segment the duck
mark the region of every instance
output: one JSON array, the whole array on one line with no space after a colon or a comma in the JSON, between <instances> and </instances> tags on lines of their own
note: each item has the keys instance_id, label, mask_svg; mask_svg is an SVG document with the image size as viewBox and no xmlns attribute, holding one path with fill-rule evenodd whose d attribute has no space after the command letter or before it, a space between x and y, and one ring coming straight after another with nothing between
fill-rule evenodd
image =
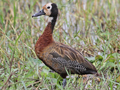
<instances>
[{"instance_id":1,"label":"duck","mask_svg":"<svg viewBox=\"0 0 120 90\"><path fill-rule=\"evenodd\" d=\"M98 73L97 70L94 65L87 60L78 50L62 43L58 42L56 42L53 38L53 32L56 22L58 14L58 8L56 4L54 3L47 3L47 4L43 6L42 10L32 15L32 17L36 17L41 16L43 15L48 16L49 20L47 25L44 31L37 41L35 45L35 52L38 58L48 67L52 70L59 74L63 79L62 86L63 84L63 88L65 87L67 82L66 83L66 78L68 75L68 71L71 74L85 75L86 74L96 74Z\"/></svg>"}]
</instances>

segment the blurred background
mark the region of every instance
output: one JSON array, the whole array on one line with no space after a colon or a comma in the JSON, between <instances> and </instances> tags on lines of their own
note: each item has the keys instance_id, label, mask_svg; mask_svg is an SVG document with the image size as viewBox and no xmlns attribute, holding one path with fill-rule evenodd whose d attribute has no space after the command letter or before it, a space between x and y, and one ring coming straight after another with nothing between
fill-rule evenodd
<instances>
[{"instance_id":1,"label":"blurred background","mask_svg":"<svg viewBox=\"0 0 120 90\"><path fill-rule=\"evenodd\" d=\"M68 79L68 83L66 87L67 90L71 89L80 90L84 90L89 88L93 90L109 90L107 89L116 90L120 90L120 32L120 0L1 0L0 3L0 89L13 90L26 90L28 89L33 90L38 89L43 90L47 90L62 89L62 84L61 86L62 79L59 75L50 71L36 56L34 50L34 46L39 37L43 32L47 24L47 16L43 16L35 18L32 18L32 15L42 9L45 4L51 2L57 4L59 10L59 14L55 28L53 36L55 41L61 42L68 45L73 47L80 51L87 59L95 65L99 72L102 76L98 85L95 80L88 80L82 83L83 77L76 81L76 77Z\"/></svg>"}]
</instances>

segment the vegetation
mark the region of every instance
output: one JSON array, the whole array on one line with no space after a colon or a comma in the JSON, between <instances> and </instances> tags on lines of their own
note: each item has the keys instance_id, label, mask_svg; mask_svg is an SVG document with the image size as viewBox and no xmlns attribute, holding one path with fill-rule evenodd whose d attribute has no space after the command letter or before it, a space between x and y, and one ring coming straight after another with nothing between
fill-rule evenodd
<instances>
[{"instance_id":1,"label":"vegetation","mask_svg":"<svg viewBox=\"0 0 120 90\"><path fill-rule=\"evenodd\" d=\"M79 50L88 60L94 64L101 76L99 77L92 76L90 75L78 78L77 79L77 75L73 75L73 77L69 76L67 80L67 85L65 89L68 90L83 90L87 89L92 90L120 90L120 0L51 0L51 2L57 3L60 13L54 32L54 39L59 42L69 45ZM0 3L0 89L7 90L32 90L36 89L45 90L62 90L62 79L57 73L51 72L49 68L44 65L36 56L34 50L34 46L40 34L42 34L47 23L47 17L43 17L33 18L31 17L34 13L39 11L43 5L49 2L49 0L1 0Z\"/></svg>"}]
</instances>

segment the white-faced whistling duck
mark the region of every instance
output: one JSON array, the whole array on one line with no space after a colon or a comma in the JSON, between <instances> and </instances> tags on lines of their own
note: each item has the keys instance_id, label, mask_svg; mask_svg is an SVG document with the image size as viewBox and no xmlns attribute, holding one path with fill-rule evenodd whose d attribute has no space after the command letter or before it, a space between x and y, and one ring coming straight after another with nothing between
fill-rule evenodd
<instances>
[{"instance_id":1,"label":"white-faced whistling duck","mask_svg":"<svg viewBox=\"0 0 120 90\"><path fill-rule=\"evenodd\" d=\"M50 16L48 17L52 19L48 22L48 23L42 35L40 36L35 45L35 52L39 59L42 60L43 63L51 69L59 74L63 79L63 87L65 87L66 83L66 78L67 74L66 70L72 74L77 74L81 75L88 74L97 74L97 70L96 70L95 66L85 59L79 51L71 47L61 43L57 42L55 42L52 35L53 33L54 28L58 14L58 9L56 4L54 3L49 3L45 5L44 5L42 10L37 13L31 16L34 17L35 17L43 15Z\"/></svg>"}]
</instances>

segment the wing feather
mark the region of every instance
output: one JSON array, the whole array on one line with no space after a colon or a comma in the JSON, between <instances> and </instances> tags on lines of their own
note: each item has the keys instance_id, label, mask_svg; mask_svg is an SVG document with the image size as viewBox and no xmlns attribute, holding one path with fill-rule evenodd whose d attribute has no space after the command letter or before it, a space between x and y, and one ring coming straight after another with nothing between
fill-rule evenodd
<instances>
[{"instance_id":1,"label":"wing feather","mask_svg":"<svg viewBox=\"0 0 120 90\"><path fill-rule=\"evenodd\" d=\"M66 73L66 69L64 68L67 68L67 70L74 74L76 73L79 74L89 74L96 73L97 71L95 67L88 61L87 61L79 51L66 45L59 43L54 43L54 45L52 45L52 49L48 50L50 51L46 53L49 53L49 55L45 55L49 58L49 61L47 62L45 62L49 64L46 64L50 67L54 68L54 70L60 74L64 74ZM51 61L49 62L53 64L51 66L48 62Z\"/></svg>"}]
</instances>

